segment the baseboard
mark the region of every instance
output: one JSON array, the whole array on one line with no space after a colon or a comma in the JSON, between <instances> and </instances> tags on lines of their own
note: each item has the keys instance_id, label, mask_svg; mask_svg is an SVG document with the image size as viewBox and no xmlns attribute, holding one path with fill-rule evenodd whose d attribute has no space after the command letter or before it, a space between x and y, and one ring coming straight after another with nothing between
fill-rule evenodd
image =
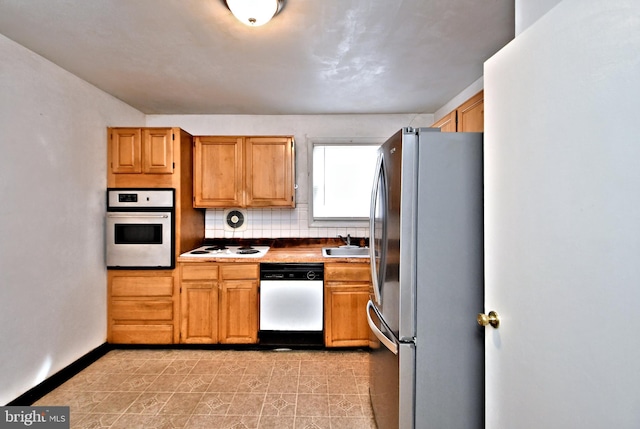
<instances>
[{"instance_id":1,"label":"baseboard","mask_svg":"<svg viewBox=\"0 0 640 429\"><path fill-rule=\"evenodd\" d=\"M29 406L77 374L111 350L114 347L106 342L81 357L66 367L51 376L36 386L7 404L7 406Z\"/></svg>"},{"instance_id":2,"label":"baseboard","mask_svg":"<svg viewBox=\"0 0 640 429\"><path fill-rule=\"evenodd\" d=\"M259 331L259 338L261 346L278 346L289 347L294 346L308 348L324 348L324 336L322 331Z\"/></svg>"}]
</instances>

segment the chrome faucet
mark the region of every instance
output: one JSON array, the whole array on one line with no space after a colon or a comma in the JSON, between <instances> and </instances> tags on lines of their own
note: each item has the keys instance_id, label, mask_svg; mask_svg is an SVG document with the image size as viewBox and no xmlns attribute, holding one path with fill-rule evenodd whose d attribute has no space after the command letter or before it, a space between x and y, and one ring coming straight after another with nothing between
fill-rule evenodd
<instances>
[{"instance_id":1,"label":"chrome faucet","mask_svg":"<svg viewBox=\"0 0 640 429\"><path fill-rule=\"evenodd\" d=\"M342 239L348 247L349 246L351 245L351 240L350 233L349 235L348 233L346 238L340 235L337 236Z\"/></svg>"}]
</instances>

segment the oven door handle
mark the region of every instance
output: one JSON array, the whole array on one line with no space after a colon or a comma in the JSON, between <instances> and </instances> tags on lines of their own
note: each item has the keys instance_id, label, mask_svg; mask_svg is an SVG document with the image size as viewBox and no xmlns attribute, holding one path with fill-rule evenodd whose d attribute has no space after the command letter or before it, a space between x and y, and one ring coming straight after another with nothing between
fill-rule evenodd
<instances>
[{"instance_id":1,"label":"oven door handle","mask_svg":"<svg viewBox=\"0 0 640 429\"><path fill-rule=\"evenodd\" d=\"M107 217L112 218L163 218L167 218L170 216L165 214L163 215L159 215L161 214L155 215L150 214L148 215L137 215L117 214L107 214Z\"/></svg>"}]
</instances>

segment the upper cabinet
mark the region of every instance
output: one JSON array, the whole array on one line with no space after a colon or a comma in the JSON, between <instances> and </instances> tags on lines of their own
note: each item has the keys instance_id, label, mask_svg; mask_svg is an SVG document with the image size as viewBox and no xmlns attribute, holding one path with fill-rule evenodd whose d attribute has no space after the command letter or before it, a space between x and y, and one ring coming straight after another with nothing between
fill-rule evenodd
<instances>
[{"instance_id":1,"label":"upper cabinet","mask_svg":"<svg viewBox=\"0 0 640 429\"><path fill-rule=\"evenodd\" d=\"M484 132L484 95L482 90L453 111L448 114L432 125L432 127L440 128L442 132Z\"/></svg>"},{"instance_id":2,"label":"upper cabinet","mask_svg":"<svg viewBox=\"0 0 640 429\"><path fill-rule=\"evenodd\" d=\"M114 174L126 174L124 173L137 174L142 173L142 149L141 138L142 130L139 128L122 128L118 129L108 129L109 154L109 164L110 172Z\"/></svg>"},{"instance_id":3,"label":"upper cabinet","mask_svg":"<svg viewBox=\"0 0 640 429\"><path fill-rule=\"evenodd\" d=\"M440 128L441 132L457 132L457 110L454 110L442 118L431 126L435 128Z\"/></svg>"},{"instance_id":4,"label":"upper cabinet","mask_svg":"<svg viewBox=\"0 0 640 429\"><path fill-rule=\"evenodd\" d=\"M229 207L295 207L294 188L295 168L294 141L292 136L198 136L194 142L194 207L202 208Z\"/></svg>"},{"instance_id":5,"label":"upper cabinet","mask_svg":"<svg viewBox=\"0 0 640 429\"><path fill-rule=\"evenodd\" d=\"M164 127L153 128L113 127L107 129L108 152L107 177L108 187L123 188L127 187L146 188L154 188L163 187L180 189L184 187L182 182L188 182L191 189L192 173L192 136L180 128Z\"/></svg>"},{"instance_id":6,"label":"upper cabinet","mask_svg":"<svg viewBox=\"0 0 640 429\"><path fill-rule=\"evenodd\" d=\"M479 93L472 97L464 103L457 109L458 123L457 132L484 132L484 95L482 90Z\"/></svg>"},{"instance_id":7,"label":"upper cabinet","mask_svg":"<svg viewBox=\"0 0 640 429\"><path fill-rule=\"evenodd\" d=\"M171 128L156 129L152 128L112 128L109 137L111 145L110 152L111 157L110 166L113 174L172 174L174 169L173 152L173 133Z\"/></svg>"},{"instance_id":8,"label":"upper cabinet","mask_svg":"<svg viewBox=\"0 0 640 429\"><path fill-rule=\"evenodd\" d=\"M195 137L194 142L194 207L239 207L243 201L243 138L230 136L208 136L206 137Z\"/></svg>"},{"instance_id":9,"label":"upper cabinet","mask_svg":"<svg viewBox=\"0 0 640 429\"><path fill-rule=\"evenodd\" d=\"M147 128L142 131L143 143L143 154L142 161L143 173L148 174L172 174L175 168L175 164L173 154L173 133L171 129L151 129Z\"/></svg>"}]
</instances>

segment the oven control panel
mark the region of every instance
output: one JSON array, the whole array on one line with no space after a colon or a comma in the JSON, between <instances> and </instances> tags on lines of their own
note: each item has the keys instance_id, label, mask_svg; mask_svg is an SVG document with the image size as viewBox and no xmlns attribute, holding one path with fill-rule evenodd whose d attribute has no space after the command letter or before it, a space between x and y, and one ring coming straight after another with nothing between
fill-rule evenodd
<instances>
[{"instance_id":1,"label":"oven control panel","mask_svg":"<svg viewBox=\"0 0 640 429\"><path fill-rule=\"evenodd\" d=\"M107 191L107 210L132 209L173 208L175 199L175 190L171 188L164 189L152 188L148 189L110 188Z\"/></svg>"},{"instance_id":2,"label":"oven control panel","mask_svg":"<svg viewBox=\"0 0 640 429\"><path fill-rule=\"evenodd\" d=\"M118 193L118 202L121 203L137 203L138 201L138 194L136 193Z\"/></svg>"}]
</instances>

